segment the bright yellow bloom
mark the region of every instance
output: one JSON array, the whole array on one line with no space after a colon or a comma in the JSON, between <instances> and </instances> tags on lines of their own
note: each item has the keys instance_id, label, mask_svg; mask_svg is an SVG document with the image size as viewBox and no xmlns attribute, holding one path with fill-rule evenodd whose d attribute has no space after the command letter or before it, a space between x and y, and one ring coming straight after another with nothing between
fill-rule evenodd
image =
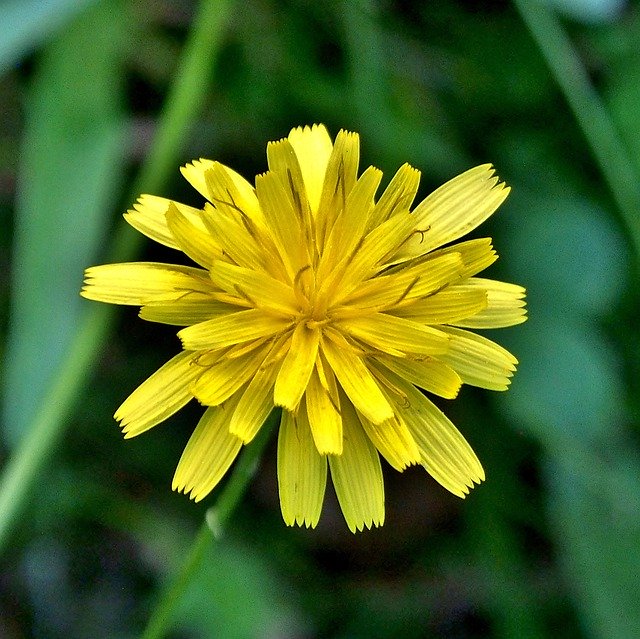
<instances>
[{"instance_id":1,"label":"bright yellow bloom","mask_svg":"<svg viewBox=\"0 0 640 639\"><path fill-rule=\"evenodd\" d=\"M287 138L267 145L268 171L256 177L255 188L234 171L217 162L201 159L181 168L184 176L207 200L202 210L155 196L143 195L126 215L127 222L153 240L186 253L199 267L146 263L113 264L88 268L82 296L97 301L140 306L142 319L185 327L177 333L184 349L135 390L116 412L126 437L136 436L169 417L194 397L207 408L188 443L177 468L172 487L198 501L207 495L226 473L243 445L251 441L275 406L283 407L278 440L278 478L282 514L287 525L316 526L321 512L328 468L347 524L352 531L384 523L384 494L380 455L397 471L418 463L449 491L461 497L485 477L480 462L458 430L419 389L447 398L455 397L462 383L505 391L518 361L509 352L488 339L464 329L500 328L525 321L523 287L475 276L497 259L489 237L449 245L487 219L510 192L495 176L491 165L478 166L445 183L410 212L421 174L405 163L376 200L382 172L371 166L358 177L359 135L341 130L333 143L323 125L293 129Z\"/></svg>"}]
</instances>

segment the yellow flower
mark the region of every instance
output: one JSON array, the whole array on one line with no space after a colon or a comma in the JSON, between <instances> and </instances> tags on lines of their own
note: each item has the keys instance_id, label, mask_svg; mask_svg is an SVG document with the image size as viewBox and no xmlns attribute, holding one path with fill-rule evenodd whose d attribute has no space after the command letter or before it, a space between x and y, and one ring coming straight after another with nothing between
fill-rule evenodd
<instances>
[{"instance_id":1,"label":"yellow flower","mask_svg":"<svg viewBox=\"0 0 640 639\"><path fill-rule=\"evenodd\" d=\"M104 302L141 306L140 318L185 327L177 332L184 349L136 389L115 413L127 438L136 436L169 417L194 397L207 408L187 445L176 470L172 487L198 501L207 495L225 475L243 445L252 440L274 407L283 407L278 438L278 484L283 518L288 525L317 525L329 470L348 527L353 531L384 523L384 493L380 454L398 471L416 463L423 466L444 488L461 497L484 478L483 466L459 431L419 389L447 398L455 398L462 383L505 391L518 361L498 344L467 330L503 327L525 321L523 287L475 276L498 258L488 237L449 245L491 216L510 190L494 176L491 165L478 166L447 182L410 211L419 183L419 172L405 163L377 199L382 172L371 166L358 177L359 136L342 130L333 143L323 125L293 129L287 138L267 145L268 171L256 177L255 187L221 163L201 159L181 168L184 176L207 200L202 210L152 195L143 195L125 217L132 226L154 240L187 254L199 267L148 263L110 264L87 269L83 297Z\"/></svg>"}]
</instances>

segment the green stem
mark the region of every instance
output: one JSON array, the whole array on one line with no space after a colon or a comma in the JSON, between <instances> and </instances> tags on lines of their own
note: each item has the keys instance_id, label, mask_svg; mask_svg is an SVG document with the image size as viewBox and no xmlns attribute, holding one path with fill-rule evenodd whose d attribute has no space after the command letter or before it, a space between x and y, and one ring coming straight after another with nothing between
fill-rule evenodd
<instances>
[{"instance_id":1,"label":"green stem","mask_svg":"<svg viewBox=\"0 0 640 639\"><path fill-rule=\"evenodd\" d=\"M640 181L630 156L602 100L593 87L582 62L554 13L546 7L545 3L528 0L513 0L538 46L577 120L605 179L610 189L634 248L636 256L640 256Z\"/></svg>"},{"instance_id":2,"label":"green stem","mask_svg":"<svg viewBox=\"0 0 640 639\"><path fill-rule=\"evenodd\" d=\"M39 401L40 407L23 441L6 465L0 478L0 553L6 546L11 529L28 500L29 493L69 422L73 408L89 375L91 367L101 348L114 316L113 309L93 304L83 317L67 355L46 395ZM142 191L154 191L159 189L170 174L181 148L182 142L204 102L212 75L213 65L220 42L222 29L230 12L232 0L203 0L186 43L180 64L162 112L152 147L135 183L132 199ZM134 256L141 242L141 236L133 233L123 224L114 240L110 261L126 261Z\"/></svg>"},{"instance_id":3,"label":"green stem","mask_svg":"<svg viewBox=\"0 0 640 639\"><path fill-rule=\"evenodd\" d=\"M207 510L204 521L190 549L182 566L166 589L150 617L141 639L161 639L166 633L173 618L176 609L183 595L204 558L212 540L221 538L228 522L240 501L257 469L261 457L279 418L278 412L274 411L262 427L254 441L244 448L242 454L214 506Z\"/></svg>"}]
</instances>

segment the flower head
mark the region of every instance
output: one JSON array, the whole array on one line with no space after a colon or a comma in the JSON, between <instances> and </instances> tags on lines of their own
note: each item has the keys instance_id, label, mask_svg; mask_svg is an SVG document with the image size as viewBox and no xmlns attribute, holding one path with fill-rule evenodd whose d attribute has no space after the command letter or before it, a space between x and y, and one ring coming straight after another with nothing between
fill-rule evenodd
<instances>
[{"instance_id":1,"label":"flower head","mask_svg":"<svg viewBox=\"0 0 640 639\"><path fill-rule=\"evenodd\" d=\"M405 163L377 198L382 172L371 166L359 176L359 135L341 130L333 143L323 125L293 129L287 138L267 144L268 171L256 177L255 187L229 168L215 161L198 160L181 168L184 176L207 200L202 210L152 195L143 195L126 215L127 222L152 239L183 252L199 266L182 266L144 262L89 267L82 295L92 300L140 306L142 319L184 327L178 333L183 349L134 391L115 413L127 438L138 435L171 416L194 397L207 408L183 452L172 486L200 501L221 481L243 445L252 440L274 407L282 407L278 439L278 475L281 509L286 524L317 525L329 470L348 527L353 531L384 522L384 496L380 454L397 471L418 463L442 485L460 498L485 477L480 462L462 435L421 390L452 399L463 383L505 391L518 361L498 344L465 329L497 328L525 321L523 287L475 276L497 259L488 237L451 244L487 219L506 198L509 189L494 176L491 165L478 166L447 182L411 210L418 187L419 172Z\"/></svg>"}]
</instances>

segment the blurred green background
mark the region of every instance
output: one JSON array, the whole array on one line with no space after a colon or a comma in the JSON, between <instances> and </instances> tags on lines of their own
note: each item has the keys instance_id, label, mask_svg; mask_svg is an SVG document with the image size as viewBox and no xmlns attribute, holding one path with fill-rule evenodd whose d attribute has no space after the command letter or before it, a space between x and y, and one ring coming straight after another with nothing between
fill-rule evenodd
<instances>
[{"instance_id":1,"label":"blurred green background","mask_svg":"<svg viewBox=\"0 0 640 639\"><path fill-rule=\"evenodd\" d=\"M273 444L222 540L211 545L171 619L171 637L331 637L632 639L640 636L640 522L638 253L640 242L640 4L620 0L406 1L144 0L4 0L0 7L0 349L2 368L0 518L0 638L126 638L140 636L163 587L182 563L216 491L200 505L170 491L171 474L202 409L194 405L137 439L124 441L111 415L123 399L180 346L171 327L141 322L134 309L110 309L78 298L84 266L127 258L175 262L179 257L126 231L121 215L142 189L198 206L202 202L179 175L178 166L198 157L218 159L250 178L266 169L265 145L298 125L325 122L333 136L342 127L361 133L363 166L378 165L388 179L405 160L422 170L421 195L473 165L491 161L513 190L502 209L474 235L491 235L501 258L487 275L527 286L530 316L526 324L491 335L514 352L521 362L510 392L501 394L465 388L455 402L438 402L478 452L488 477L464 502L449 494L420 470L386 471L387 517L385 527L356 535L349 534L330 489L317 530L286 528L280 518Z\"/></svg>"}]
</instances>

